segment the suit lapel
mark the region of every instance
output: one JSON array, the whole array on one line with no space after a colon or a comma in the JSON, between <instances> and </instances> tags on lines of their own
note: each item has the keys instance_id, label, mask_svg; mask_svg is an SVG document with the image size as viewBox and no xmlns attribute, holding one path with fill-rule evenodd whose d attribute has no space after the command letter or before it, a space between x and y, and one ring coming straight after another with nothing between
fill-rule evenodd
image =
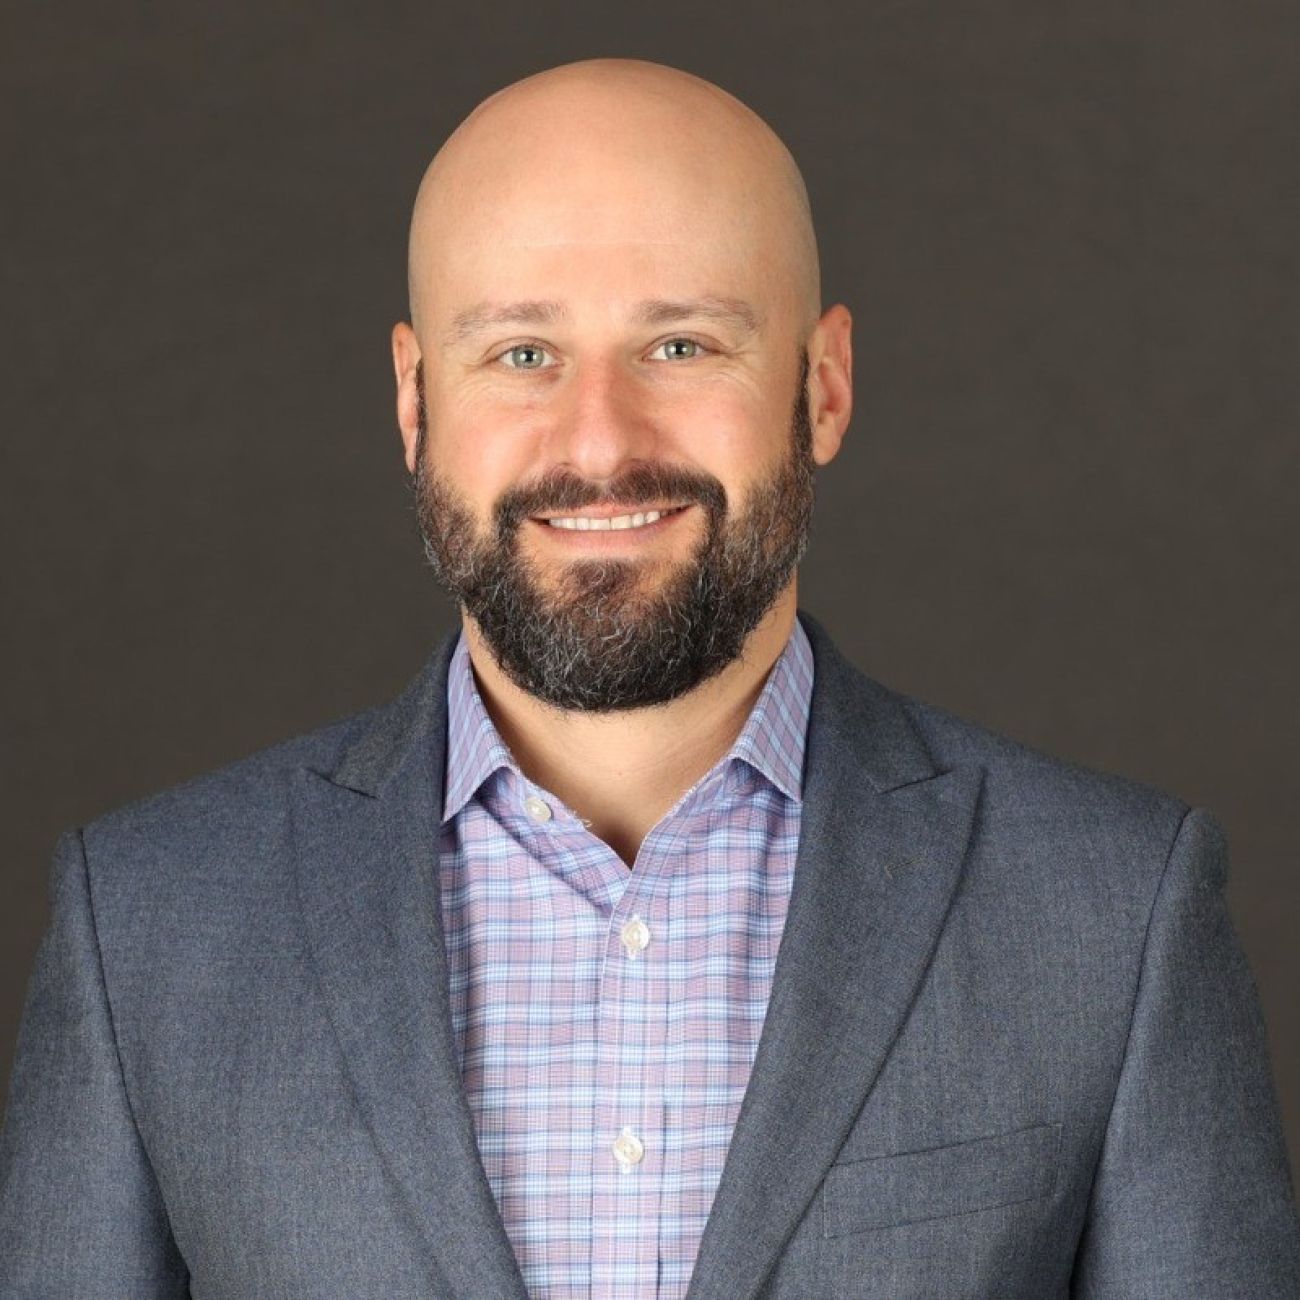
<instances>
[{"instance_id":1,"label":"suit lapel","mask_svg":"<svg viewBox=\"0 0 1300 1300\"><path fill-rule=\"evenodd\" d=\"M436 870L445 755L445 682L454 637L449 637L400 697L374 713L364 731L330 773L301 769L295 776L294 817L297 880L306 930L328 1008L358 1100L388 1171L403 1194L416 1236L427 1244L429 1270L443 1295L471 1300L528 1300L519 1270L483 1168L456 1058Z\"/></svg>"},{"instance_id":2,"label":"suit lapel","mask_svg":"<svg viewBox=\"0 0 1300 1300\"><path fill-rule=\"evenodd\" d=\"M819 624L801 613L814 650L815 680L805 759L804 800L797 865L769 1005L749 1082L696 1262L686 1300L750 1300L756 1296L856 1118L908 1013L942 930L970 839L983 771L973 766L937 772L899 697L861 674L840 656Z\"/></svg>"}]
</instances>

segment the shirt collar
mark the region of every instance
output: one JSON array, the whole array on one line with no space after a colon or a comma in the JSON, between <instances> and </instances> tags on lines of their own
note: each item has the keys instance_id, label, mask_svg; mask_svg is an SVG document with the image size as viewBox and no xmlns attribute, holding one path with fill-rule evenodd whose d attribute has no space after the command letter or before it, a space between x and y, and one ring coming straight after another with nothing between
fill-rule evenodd
<instances>
[{"instance_id":1,"label":"shirt collar","mask_svg":"<svg viewBox=\"0 0 1300 1300\"><path fill-rule=\"evenodd\" d=\"M802 800L802 768L813 681L813 654L806 634L797 617L790 636L743 727L719 766L725 766L735 759L741 759L792 800ZM462 630L450 662L447 683L448 749L442 821L454 818L488 778L504 766L524 779L488 714L474 680L468 646Z\"/></svg>"},{"instance_id":2,"label":"shirt collar","mask_svg":"<svg viewBox=\"0 0 1300 1300\"><path fill-rule=\"evenodd\" d=\"M807 635L797 617L784 650L770 673L744 726L727 756L743 759L788 797L796 801L802 799L802 768L813 681L813 655Z\"/></svg>"},{"instance_id":3,"label":"shirt collar","mask_svg":"<svg viewBox=\"0 0 1300 1300\"><path fill-rule=\"evenodd\" d=\"M448 744L443 814L443 823L453 818L493 773L503 767L519 770L487 712L474 680L467 642L462 629L449 665L447 683Z\"/></svg>"}]
</instances>

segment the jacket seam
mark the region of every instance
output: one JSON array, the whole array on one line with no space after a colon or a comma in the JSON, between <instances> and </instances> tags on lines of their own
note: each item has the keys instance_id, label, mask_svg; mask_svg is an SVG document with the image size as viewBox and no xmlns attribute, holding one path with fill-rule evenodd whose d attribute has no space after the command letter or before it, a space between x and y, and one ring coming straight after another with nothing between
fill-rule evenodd
<instances>
[{"instance_id":1,"label":"jacket seam","mask_svg":"<svg viewBox=\"0 0 1300 1300\"><path fill-rule=\"evenodd\" d=\"M167 1210L157 1172L140 1127L122 1059L112 999L108 984L96 914L88 851L85 840L84 827L78 827L76 834L85 888L89 923L99 984L102 989L107 1024L127 1112L143 1158L158 1195L158 1201L166 1215ZM167 1226L179 1259L180 1253L170 1226L170 1215Z\"/></svg>"},{"instance_id":2,"label":"jacket seam","mask_svg":"<svg viewBox=\"0 0 1300 1300\"><path fill-rule=\"evenodd\" d=\"M1132 1045L1133 1030L1141 997L1147 980L1147 960L1151 934L1174 855L1188 821L1198 809L1194 806L1186 806L1171 839L1151 899L1140 949L1123 1050L1115 1077L1105 1123L1091 1175L1089 1196L1084 1225L1091 1221L1100 1168L1105 1155L1119 1091L1126 1069Z\"/></svg>"}]
</instances>

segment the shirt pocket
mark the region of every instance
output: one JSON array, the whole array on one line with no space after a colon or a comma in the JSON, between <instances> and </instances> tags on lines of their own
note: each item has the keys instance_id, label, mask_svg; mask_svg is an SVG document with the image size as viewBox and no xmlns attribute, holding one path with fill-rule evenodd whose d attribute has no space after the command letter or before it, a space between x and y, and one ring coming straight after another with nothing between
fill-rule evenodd
<instances>
[{"instance_id":1,"label":"shirt pocket","mask_svg":"<svg viewBox=\"0 0 1300 1300\"><path fill-rule=\"evenodd\" d=\"M1056 1181L1061 1123L1049 1122L1005 1133L928 1149L869 1157L832 1165L823 1186L824 1236L838 1237L858 1232L947 1217L1044 1197L1052 1191Z\"/></svg>"}]
</instances>

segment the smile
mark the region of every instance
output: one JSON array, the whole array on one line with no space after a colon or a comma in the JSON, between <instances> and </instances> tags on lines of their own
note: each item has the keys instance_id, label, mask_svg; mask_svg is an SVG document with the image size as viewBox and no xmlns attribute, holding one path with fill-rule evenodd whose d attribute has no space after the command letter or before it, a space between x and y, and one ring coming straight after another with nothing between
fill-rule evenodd
<instances>
[{"instance_id":1,"label":"smile","mask_svg":"<svg viewBox=\"0 0 1300 1300\"><path fill-rule=\"evenodd\" d=\"M552 527L576 531L607 531L637 529L657 522L661 519L679 513L689 507L684 505L660 510L652 510L612 516L586 515L563 516L537 520Z\"/></svg>"}]
</instances>

